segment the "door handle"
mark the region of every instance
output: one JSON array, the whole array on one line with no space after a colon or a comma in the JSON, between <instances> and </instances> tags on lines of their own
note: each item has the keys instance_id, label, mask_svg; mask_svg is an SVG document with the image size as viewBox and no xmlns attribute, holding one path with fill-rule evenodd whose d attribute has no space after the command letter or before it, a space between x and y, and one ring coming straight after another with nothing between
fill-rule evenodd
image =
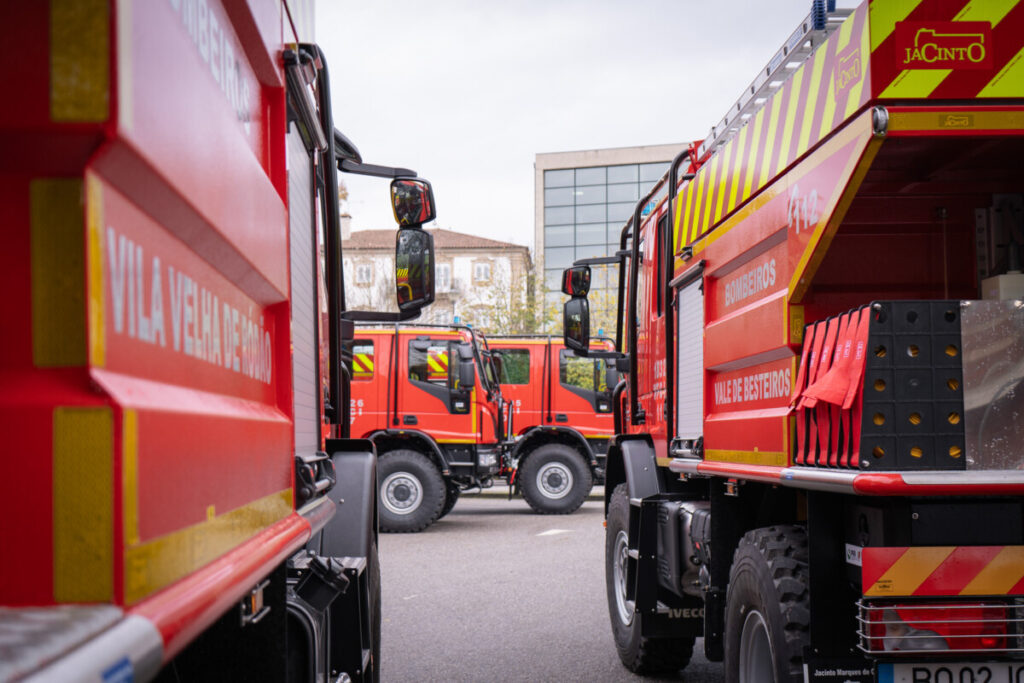
<instances>
[{"instance_id":1,"label":"door handle","mask_svg":"<svg viewBox=\"0 0 1024 683\"><path fill-rule=\"evenodd\" d=\"M417 416L413 415L403 415L403 425L418 425L418 420Z\"/></svg>"},{"instance_id":2,"label":"door handle","mask_svg":"<svg viewBox=\"0 0 1024 683\"><path fill-rule=\"evenodd\" d=\"M568 422L568 418L566 414L556 414L556 422L564 423Z\"/></svg>"}]
</instances>

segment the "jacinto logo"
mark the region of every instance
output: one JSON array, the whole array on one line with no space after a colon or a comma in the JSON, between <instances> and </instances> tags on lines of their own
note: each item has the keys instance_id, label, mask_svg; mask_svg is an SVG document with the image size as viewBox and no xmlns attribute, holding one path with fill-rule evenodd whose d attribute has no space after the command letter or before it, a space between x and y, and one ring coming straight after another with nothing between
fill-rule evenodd
<instances>
[{"instance_id":1,"label":"jacinto logo","mask_svg":"<svg viewBox=\"0 0 1024 683\"><path fill-rule=\"evenodd\" d=\"M989 22L897 22L895 35L897 60L904 69L986 69L992 67L991 50L991 26Z\"/></svg>"}]
</instances>

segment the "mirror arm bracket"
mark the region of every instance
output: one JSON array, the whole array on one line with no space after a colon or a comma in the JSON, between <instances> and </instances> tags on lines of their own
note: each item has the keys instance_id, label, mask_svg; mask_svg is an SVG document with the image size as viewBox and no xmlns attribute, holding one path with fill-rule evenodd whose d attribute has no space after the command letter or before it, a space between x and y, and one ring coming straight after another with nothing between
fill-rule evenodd
<instances>
[{"instance_id":1,"label":"mirror arm bracket","mask_svg":"<svg viewBox=\"0 0 1024 683\"><path fill-rule=\"evenodd\" d=\"M362 163L346 158L338 158L338 169L343 172L361 175L386 178L417 178L417 173L410 169Z\"/></svg>"}]
</instances>

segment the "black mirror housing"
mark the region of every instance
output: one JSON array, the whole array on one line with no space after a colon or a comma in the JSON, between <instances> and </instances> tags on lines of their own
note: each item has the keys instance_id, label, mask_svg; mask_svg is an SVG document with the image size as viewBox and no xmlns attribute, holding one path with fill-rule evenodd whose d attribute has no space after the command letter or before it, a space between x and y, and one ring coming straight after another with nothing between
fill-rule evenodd
<instances>
[{"instance_id":1,"label":"black mirror housing","mask_svg":"<svg viewBox=\"0 0 1024 683\"><path fill-rule=\"evenodd\" d=\"M429 182L420 178L410 179L394 179L391 183L391 192L392 206L396 222L402 227L417 227L432 220L436 217L436 210L431 186Z\"/></svg>"},{"instance_id":2,"label":"black mirror housing","mask_svg":"<svg viewBox=\"0 0 1024 683\"><path fill-rule=\"evenodd\" d=\"M567 295L575 297L584 297L588 294L591 281L591 271L590 267L586 265L580 266L573 266L567 269L563 272L562 283L562 292Z\"/></svg>"},{"instance_id":3,"label":"black mirror housing","mask_svg":"<svg viewBox=\"0 0 1024 683\"><path fill-rule=\"evenodd\" d=\"M416 311L433 302L435 297L434 272L434 255L433 236L418 228L401 228L398 232L396 238L395 265L396 273L396 292L399 312Z\"/></svg>"},{"instance_id":4,"label":"black mirror housing","mask_svg":"<svg viewBox=\"0 0 1024 683\"><path fill-rule=\"evenodd\" d=\"M564 342L565 346L581 355L586 356L589 350L589 304L586 298L579 298L574 297L564 304L563 317Z\"/></svg>"}]
</instances>

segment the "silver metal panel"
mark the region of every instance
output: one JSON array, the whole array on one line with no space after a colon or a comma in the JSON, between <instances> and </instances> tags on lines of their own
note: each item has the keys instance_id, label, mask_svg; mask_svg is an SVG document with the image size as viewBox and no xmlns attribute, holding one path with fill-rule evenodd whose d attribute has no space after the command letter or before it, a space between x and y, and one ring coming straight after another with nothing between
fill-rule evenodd
<instances>
[{"instance_id":1,"label":"silver metal panel","mask_svg":"<svg viewBox=\"0 0 1024 683\"><path fill-rule=\"evenodd\" d=\"M163 655L163 641L155 626L149 620L136 616L124 617L121 609L111 605L63 605L51 607L0 608L0 680L52 681L113 680L118 675L125 676L116 680L146 681L154 677L161 666Z\"/></svg>"},{"instance_id":2,"label":"silver metal panel","mask_svg":"<svg viewBox=\"0 0 1024 683\"><path fill-rule=\"evenodd\" d=\"M961 321L963 352L964 402L964 424L968 470L1024 470L1024 301L968 301L961 304Z\"/></svg>"},{"instance_id":3,"label":"silver metal panel","mask_svg":"<svg viewBox=\"0 0 1024 683\"><path fill-rule=\"evenodd\" d=\"M703 415L704 377L703 354L704 302L701 277L679 290L677 314L677 378L676 389L677 423L676 436L682 439L697 439L703 435Z\"/></svg>"},{"instance_id":4,"label":"silver metal panel","mask_svg":"<svg viewBox=\"0 0 1024 683\"><path fill-rule=\"evenodd\" d=\"M296 129L293 127L287 137L288 153L288 173L291 289L292 293L291 326L293 346L292 362L294 397L294 440L297 454L312 454L318 450L320 421L317 400L318 380L318 362L315 317L317 313L314 262L312 180L309 156Z\"/></svg>"}]
</instances>

